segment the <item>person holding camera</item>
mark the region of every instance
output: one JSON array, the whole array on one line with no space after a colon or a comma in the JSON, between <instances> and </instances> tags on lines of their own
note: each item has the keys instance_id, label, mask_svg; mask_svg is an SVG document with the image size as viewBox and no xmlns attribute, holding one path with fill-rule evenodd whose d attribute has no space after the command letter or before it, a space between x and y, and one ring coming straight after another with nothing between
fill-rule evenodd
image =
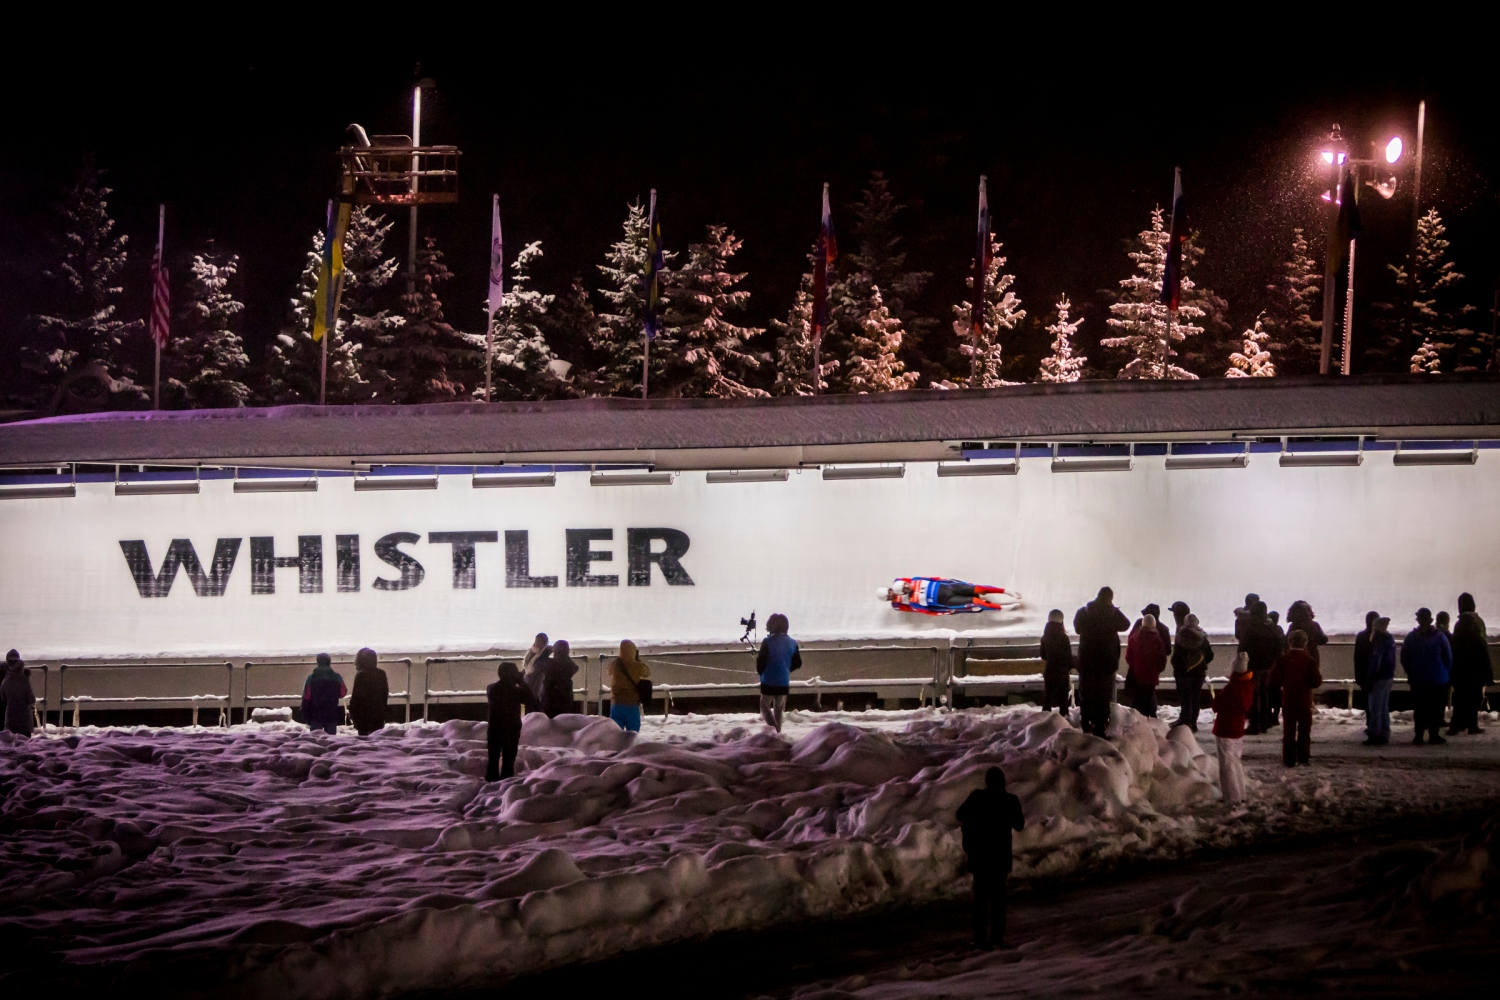
<instances>
[{"instance_id":1,"label":"person holding camera","mask_svg":"<svg viewBox=\"0 0 1500 1000\"><path fill-rule=\"evenodd\" d=\"M639 733L642 721L643 684L650 675L649 667L639 659L637 647L631 640L621 640L619 655L610 661L611 702L610 718L624 730Z\"/></svg>"},{"instance_id":2,"label":"person holding camera","mask_svg":"<svg viewBox=\"0 0 1500 1000\"><path fill-rule=\"evenodd\" d=\"M779 734L782 729L783 718L790 682L790 674L803 666L798 643L789 636L789 622L786 615L778 613L770 616L766 625L768 634L762 642L757 655L757 671L760 676L760 706L763 720Z\"/></svg>"}]
</instances>

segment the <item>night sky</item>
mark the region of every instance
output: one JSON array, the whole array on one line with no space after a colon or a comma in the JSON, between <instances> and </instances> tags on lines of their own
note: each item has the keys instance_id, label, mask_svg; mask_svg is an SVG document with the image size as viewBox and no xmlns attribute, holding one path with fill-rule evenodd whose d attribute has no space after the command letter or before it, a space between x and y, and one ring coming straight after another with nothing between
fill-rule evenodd
<instances>
[{"instance_id":1,"label":"night sky","mask_svg":"<svg viewBox=\"0 0 1500 1000\"><path fill-rule=\"evenodd\" d=\"M1063 291L1083 310L1085 342L1100 336L1108 302L1101 294L1130 272L1124 245L1170 197L1172 168L1179 163L1206 259L1199 277L1227 299L1236 329L1250 323L1295 225L1307 226L1318 257L1323 244L1311 168L1316 143L1335 120L1359 143L1401 133L1412 147L1417 98L1429 100L1423 199L1443 212L1467 299L1482 311L1473 322L1484 327L1500 260L1493 233L1500 219L1496 84L1475 60L1349 60L1349 67L1289 74L1294 46L1257 66L1205 54L1173 87L1157 86L1133 59L1036 55L980 75L937 57L893 71L844 58L821 69L806 46L760 59L748 46L737 72L710 72L667 57L650 83L638 83L639 66L575 58L562 46L512 52L501 73L493 56L464 55L431 45L375 50L341 61L334 87L305 59L203 53L146 61L40 61L0 164L0 353L10 385L23 317L45 307L55 203L86 153L108 170L112 211L132 240L124 315L144 317L157 202L168 203L168 262L176 275L209 238L243 258L244 339L257 364L278 326L336 178L335 152L350 121L376 132L408 132L414 64L438 84L424 99L423 140L461 147L461 202L423 210L422 229L435 235L457 277L446 296L450 320L464 329L481 329L491 191L501 193L509 257L526 242L540 239L546 256L538 284L550 292L576 274L594 288L603 251L618 235L626 204L658 187L666 243L679 251L709 223L724 222L741 236L754 324L786 314L817 227L820 184L831 181L837 226L872 170L883 170L903 202L908 267L935 272L920 309L948 323L970 260L977 176L988 173L993 219L1025 306L1040 320ZM1404 257L1410 226L1410 169L1395 200L1365 196L1357 336L1373 301L1390 292L1384 264ZM398 210L392 250L405 252L405 209Z\"/></svg>"}]
</instances>

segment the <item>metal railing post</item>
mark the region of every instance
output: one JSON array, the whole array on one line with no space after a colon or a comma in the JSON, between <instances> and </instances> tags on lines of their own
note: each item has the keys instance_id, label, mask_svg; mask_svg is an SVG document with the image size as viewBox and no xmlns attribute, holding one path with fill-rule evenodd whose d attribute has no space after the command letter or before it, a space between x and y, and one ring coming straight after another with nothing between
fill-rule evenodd
<instances>
[{"instance_id":1,"label":"metal railing post","mask_svg":"<svg viewBox=\"0 0 1500 1000\"><path fill-rule=\"evenodd\" d=\"M406 668L405 697L405 723L409 724L411 720L411 693L412 671L412 661L410 657L404 657Z\"/></svg>"},{"instance_id":2,"label":"metal railing post","mask_svg":"<svg viewBox=\"0 0 1500 1000\"><path fill-rule=\"evenodd\" d=\"M428 695L430 688L430 681L431 665L433 661L434 657L424 657L424 677L423 675L424 686L422 696L422 721L426 722L429 721Z\"/></svg>"}]
</instances>

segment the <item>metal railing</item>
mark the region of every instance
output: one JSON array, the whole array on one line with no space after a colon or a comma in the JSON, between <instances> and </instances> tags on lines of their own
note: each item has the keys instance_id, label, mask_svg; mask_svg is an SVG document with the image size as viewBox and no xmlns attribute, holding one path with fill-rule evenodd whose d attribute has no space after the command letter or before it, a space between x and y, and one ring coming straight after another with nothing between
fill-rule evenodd
<instances>
[{"instance_id":1,"label":"metal railing","mask_svg":"<svg viewBox=\"0 0 1500 1000\"><path fill-rule=\"evenodd\" d=\"M67 671L72 670L107 670L128 668L133 665L73 664L63 663L59 665L59 726L69 703L73 705L73 728L79 728L82 705L86 702L91 705L128 704L146 705L153 704L159 707L174 707L183 703L190 703L192 711L192 726L198 726L200 705L206 701L220 704L219 726L227 726L233 690L233 663L226 661L222 664L226 671L226 689L224 694L167 695L163 696L102 696L83 694L69 696L66 692ZM211 663L170 663L156 665L152 668L191 668L200 669L217 666ZM47 695L44 669L44 700Z\"/></svg>"},{"instance_id":2,"label":"metal railing","mask_svg":"<svg viewBox=\"0 0 1500 1000\"><path fill-rule=\"evenodd\" d=\"M259 702L265 703L282 702L282 708L301 704L302 694L300 690L292 694L250 694L251 670L257 665L252 661L245 661L245 693L243 699L244 719L248 722L252 703ZM388 692L388 698L400 698L404 700L404 721L411 722L411 680L412 662L409 657L378 661L377 665L383 669L385 664L403 664L406 671L404 690ZM310 670L316 666L316 661L308 662L294 661L277 663L260 663L262 669L282 668L305 669ZM347 716L348 702L352 694L352 682L349 686L351 694L339 700ZM333 666L354 667L354 660L336 662Z\"/></svg>"},{"instance_id":3,"label":"metal railing","mask_svg":"<svg viewBox=\"0 0 1500 1000\"><path fill-rule=\"evenodd\" d=\"M428 704L465 699L486 699L487 689L431 689L432 665L472 663L498 663L506 660L515 661L519 665L524 659L525 651L466 656L426 657L424 661L422 702L422 720L428 720ZM570 659L582 662L581 672L584 687L573 687L574 698L583 702L584 714L588 714L589 698L589 666L590 654L571 654ZM601 665L606 654L598 654L597 658Z\"/></svg>"}]
</instances>

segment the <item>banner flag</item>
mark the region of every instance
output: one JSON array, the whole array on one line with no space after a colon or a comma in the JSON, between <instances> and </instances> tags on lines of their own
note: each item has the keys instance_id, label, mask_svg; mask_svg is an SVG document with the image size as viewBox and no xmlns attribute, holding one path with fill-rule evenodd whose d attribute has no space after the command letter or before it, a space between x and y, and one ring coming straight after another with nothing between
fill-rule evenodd
<instances>
[{"instance_id":1,"label":"banner flag","mask_svg":"<svg viewBox=\"0 0 1500 1000\"><path fill-rule=\"evenodd\" d=\"M829 185L825 182L822 195L822 221L815 251L813 287L813 310L811 320L811 338L814 343L819 343L830 318L830 306L828 298L829 284L829 267L837 259L837 249L831 216L829 196Z\"/></svg>"},{"instance_id":2,"label":"banner flag","mask_svg":"<svg viewBox=\"0 0 1500 1000\"><path fill-rule=\"evenodd\" d=\"M159 350L166 348L170 333L170 295L168 273L163 263L163 247L160 240L152 264L152 304L149 325L150 336Z\"/></svg>"},{"instance_id":3,"label":"banner flag","mask_svg":"<svg viewBox=\"0 0 1500 1000\"><path fill-rule=\"evenodd\" d=\"M488 308L491 320L502 305L504 277L503 243L498 194L494 194L492 204L492 229L489 271Z\"/></svg>"},{"instance_id":4,"label":"banner flag","mask_svg":"<svg viewBox=\"0 0 1500 1000\"><path fill-rule=\"evenodd\" d=\"M1183 193L1180 166L1174 170L1174 185L1172 211L1160 300L1170 310L1175 312L1179 308L1182 277L1182 245L1192 233Z\"/></svg>"},{"instance_id":5,"label":"banner flag","mask_svg":"<svg viewBox=\"0 0 1500 1000\"><path fill-rule=\"evenodd\" d=\"M987 195L987 178L982 174L979 183L979 207L977 239L974 261L972 319L973 334L977 342L982 338L985 298L989 267L991 262L990 217Z\"/></svg>"},{"instance_id":6,"label":"banner flag","mask_svg":"<svg viewBox=\"0 0 1500 1000\"><path fill-rule=\"evenodd\" d=\"M664 259L657 205L657 191L651 188L648 222L646 271L644 275L645 323L645 334L648 341L654 340L660 330L660 317L662 305L662 285L661 276L664 269Z\"/></svg>"},{"instance_id":7,"label":"banner flag","mask_svg":"<svg viewBox=\"0 0 1500 1000\"><path fill-rule=\"evenodd\" d=\"M341 203L336 210L334 201L330 200L328 204L322 263L316 288L312 338L314 342L320 342L328 330L335 328L340 282L344 269L342 243L351 212L351 205Z\"/></svg>"}]
</instances>

